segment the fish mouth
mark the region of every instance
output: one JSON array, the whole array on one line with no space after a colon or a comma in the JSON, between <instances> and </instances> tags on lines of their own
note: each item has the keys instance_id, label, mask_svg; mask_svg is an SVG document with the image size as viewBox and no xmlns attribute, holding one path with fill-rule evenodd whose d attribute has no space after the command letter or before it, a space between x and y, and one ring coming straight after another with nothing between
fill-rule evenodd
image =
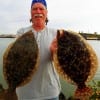
<instances>
[{"instance_id":1,"label":"fish mouth","mask_svg":"<svg viewBox=\"0 0 100 100\"><path fill-rule=\"evenodd\" d=\"M43 16L43 14L35 14L34 17L37 18L42 18Z\"/></svg>"}]
</instances>

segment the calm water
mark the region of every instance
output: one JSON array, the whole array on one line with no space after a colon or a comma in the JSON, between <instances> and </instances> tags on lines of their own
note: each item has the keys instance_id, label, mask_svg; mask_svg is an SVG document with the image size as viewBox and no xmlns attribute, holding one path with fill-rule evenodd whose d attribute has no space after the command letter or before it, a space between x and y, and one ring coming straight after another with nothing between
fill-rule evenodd
<instances>
[{"instance_id":1,"label":"calm water","mask_svg":"<svg viewBox=\"0 0 100 100\"><path fill-rule=\"evenodd\" d=\"M10 43L14 41L14 38L0 38L0 84L1 84L5 87L7 87L7 85L4 79L3 72L3 66L2 68L3 64L3 55L7 47Z\"/></svg>"},{"instance_id":2,"label":"calm water","mask_svg":"<svg viewBox=\"0 0 100 100\"><path fill-rule=\"evenodd\" d=\"M97 72L94 78L100 80L100 40L88 40L89 44L92 46L95 51L97 55L99 64Z\"/></svg>"},{"instance_id":3,"label":"calm water","mask_svg":"<svg viewBox=\"0 0 100 100\"><path fill-rule=\"evenodd\" d=\"M15 40L14 38L0 38L0 82L6 89L7 87L7 85L4 79L3 72L3 66L2 68L3 64L3 55L5 51L5 50L9 44ZM96 53L99 60L99 66L95 76L94 77L95 80L100 80L100 41L98 40L88 40L88 41L90 44L94 49ZM74 86L70 84L65 82L65 81L61 79L62 89L63 93L67 96L65 97L68 97L72 94L74 90Z\"/></svg>"}]
</instances>

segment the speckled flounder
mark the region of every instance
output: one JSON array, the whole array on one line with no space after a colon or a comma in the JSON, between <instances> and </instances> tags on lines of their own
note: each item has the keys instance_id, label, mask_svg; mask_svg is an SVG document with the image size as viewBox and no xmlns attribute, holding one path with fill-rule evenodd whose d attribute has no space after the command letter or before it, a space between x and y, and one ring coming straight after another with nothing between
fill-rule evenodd
<instances>
[{"instance_id":1,"label":"speckled flounder","mask_svg":"<svg viewBox=\"0 0 100 100\"><path fill-rule=\"evenodd\" d=\"M69 31L62 30L58 30L57 35L57 50L53 57L54 63L59 73L68 81L72 83L77 85L77 88L75 92L75 98L82 100L83 96L85 99L83 100L87 100L86 98L92 95L92 91L91 88L87 87L86 84L86 83L92 79L97 69L98 65L97 57L96 54L93 49L82 36L77 33Z\"/></svg>"},{"instance_id":2,"label":"speckled flounder","mask_svg":"<svg viewBox=\"0 0 100 100\"><path fill-rule=\"evenodd\" d=\"M39 55L38 48L36 41L34 37L34 35L31 31L29 32L23 34L23 35L16 39L16 41L14 43L10 44L6 51L5 51L3 59L3 70L4 76L8 84L9 91L15 91L16 87L17 87L27 84L31 79L31 78L36 70L37 66L38 58L39 58L38 53Z\"/></svg>"}]
</instances>

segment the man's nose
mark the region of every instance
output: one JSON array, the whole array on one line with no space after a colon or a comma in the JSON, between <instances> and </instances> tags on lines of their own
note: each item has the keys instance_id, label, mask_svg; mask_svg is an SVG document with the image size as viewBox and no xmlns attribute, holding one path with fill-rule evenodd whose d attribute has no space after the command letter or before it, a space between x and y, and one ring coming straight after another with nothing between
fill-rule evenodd
<instances>
[{"instance_id":1,"label":"man's nose","mask_svg":"<svg viewBox=\"0 0 100 100\"><path fill-rule=\"evenodd\" d=\"M38 8L37 11L38 13L42 11Z\"/></svg>"}]
</instances>

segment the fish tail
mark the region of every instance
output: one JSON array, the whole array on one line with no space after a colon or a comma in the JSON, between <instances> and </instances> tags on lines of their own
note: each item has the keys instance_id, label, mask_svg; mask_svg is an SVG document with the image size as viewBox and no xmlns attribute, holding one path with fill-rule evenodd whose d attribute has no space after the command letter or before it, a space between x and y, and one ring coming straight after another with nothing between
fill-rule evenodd
<instances>
[{"instance_id":1,"label":"fish tail","mask_svg":"<svg viewBox=\"0 0 100 100\"><path fill-rule=\"evenodd\" d=\"M93 95L93 91L91 87L87 87L87 86L83 88L77 88L74 94L74 98L76 99L83 100L91 100L89 98Z\"/></svg>"}]
</instances>

